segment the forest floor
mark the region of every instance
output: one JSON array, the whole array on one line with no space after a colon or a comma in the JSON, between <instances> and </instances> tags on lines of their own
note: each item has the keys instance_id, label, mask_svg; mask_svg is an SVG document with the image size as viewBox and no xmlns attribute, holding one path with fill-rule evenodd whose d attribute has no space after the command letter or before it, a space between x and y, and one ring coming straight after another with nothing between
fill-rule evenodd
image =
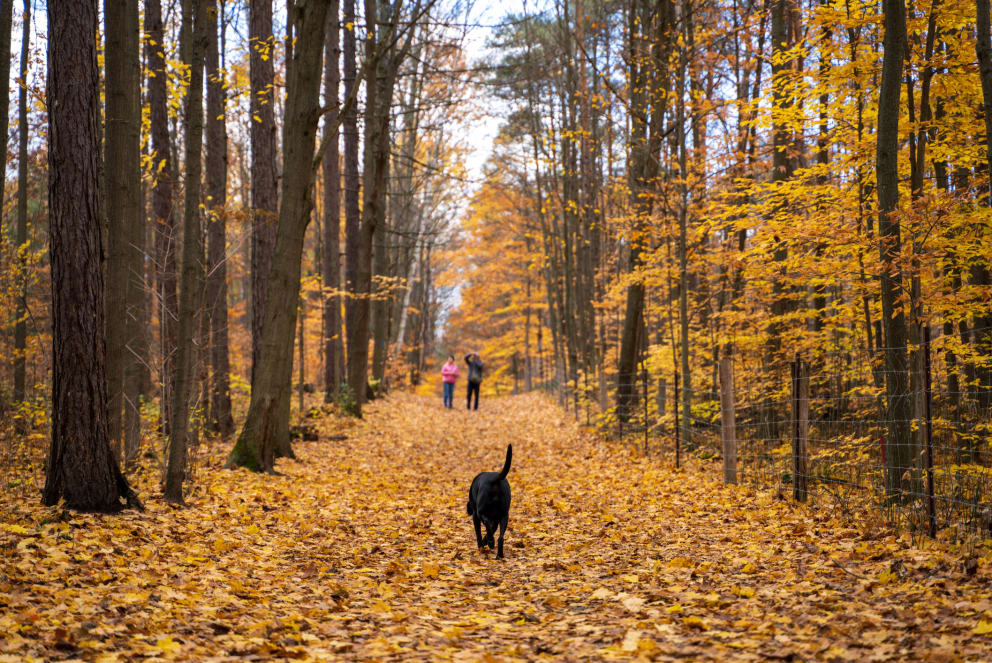
<instances>
[{"instance_id":1,"label":"forest floor","mask_svg":"<svg viewBox=\"0 0 992 663\"><path fill-rule=\"evenodd\" d=\"M714 462L675 472L666 459L648 458L583 430L548 400L538 395L483 399L480 411L443 410L438 399L398 394L371 404L364 422L321 419L322 441L295 443L299 461L280 460L276 477L220 469L231 444L212 443L203 446L188 508L169 507L159 498L158 469L146 468L135 481L148 511L109 516L69 513L0 492L0 661L17 660L537 660L719 660L932 661L987 660L992 656L992 558L988 546L920 545L889 534L880 523L866 522L821 505L815 510L793 506L773 491L721 486ZM477 551L466 503L469 484L476 472L501 468L507 442L515 445L509 478L513 492L504 560Z\"/></svg>"}]
</instances>

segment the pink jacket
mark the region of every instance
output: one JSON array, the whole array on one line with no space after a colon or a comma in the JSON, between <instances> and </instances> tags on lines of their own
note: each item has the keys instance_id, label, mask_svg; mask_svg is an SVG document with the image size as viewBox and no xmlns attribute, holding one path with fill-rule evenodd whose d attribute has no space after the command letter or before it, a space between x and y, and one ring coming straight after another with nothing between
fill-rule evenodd
<instances>
[{"instance_id":1,"label":"pink jacket","mask_svg":"<svg viewBox=\"0 0 992 663\"><path fill-rule=\"evenodd\" d=\"M443 382L450 383L455 383L459 375L459 369L456 363L445 363L442 368L442 374Z\"/></svg>"}]
</instances>

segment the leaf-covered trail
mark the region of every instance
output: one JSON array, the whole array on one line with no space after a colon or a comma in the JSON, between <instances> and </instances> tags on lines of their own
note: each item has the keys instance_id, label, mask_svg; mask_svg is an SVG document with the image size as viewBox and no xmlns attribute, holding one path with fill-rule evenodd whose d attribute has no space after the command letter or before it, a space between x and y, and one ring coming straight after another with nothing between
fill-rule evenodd
<instances>
[{"instance_id":1,"label":"leaf-covered trail","mask_svg":"<svg viewBox=\"0 0 992 663\"><path fill-rule=\"evenodd\" d=\"M297 443L300 462L281 461L279 478L220 470L227 446L218 445L201 465L198 491L182 511L147 498L148 513L106 516L59 514L34 504L4 502L0 530L0 660L80 658L86 660L204 659L427 660L600 660L606 658L672 660L986 660L992 650L989 551L981 548L975 575L967 575L954 549L921 550L889 536L874 541L825 513L798 510L771 495L721 486L696 469L675 474L662 459L647 459L584 433L563 413L537 395L483 400L481 411L443 410L438 399L399 394L371 405L366 419L347 430L347 440ZM500 469L508 441L515 445L510 480L514 492L504 561L476 551L470 518L465 513L468 485L477 471ZM341 420L325 419L323 434L340 433ZM145 497L157 492L150 472L140 486Z\"/></svg>"}]
</instances>

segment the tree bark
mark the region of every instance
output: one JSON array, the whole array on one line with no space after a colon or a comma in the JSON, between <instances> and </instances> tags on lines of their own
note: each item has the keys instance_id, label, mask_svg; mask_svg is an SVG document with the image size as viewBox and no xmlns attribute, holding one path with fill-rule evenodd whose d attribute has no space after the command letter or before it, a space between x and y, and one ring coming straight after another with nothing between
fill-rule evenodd
<instances>
[{"instance_id":1,"label":"tree bark","mask_svg":"<svg viewBox=\"0 0 992 663\"><path fill-rule=\"evenodd\" d=\"M138 16L137 0L104 0L105 23L106 103L105 155L104 165L108 236L107 240L106 323L108 399L108 429L112 445L120 453L123 428L123 413L126 399L124 391L125 375L131 373L134 360L133 349L139 313L130 308L138 299L132 290L142 288L142 282L134 283L133 269L138 263L133 254L139 250L135 240L142 223L140 208L140 132ZM128 394L133 400L137 407L137 394Z\"/></svg>"},{"instance_id":2,"label":"tree bark","mask_svg":"<svg viewBox=\"0 0 992 663\"><path fill-rule=\"evenodd\" d=\"M177 290L177 258L173 198L173 162L171 151L167 102L167 73L164 48L165 37L160 0L145 0L145 30L148 35L146 54L148 65L148 97L151 143L153 154L152 212L154 221L154 241L157 297L159 317L161 358L160 382L161 386L160 410L165 434L169 432L172 407L172 390L175 378L175 355L177 344L178 301Z\"/></svg>"},{"instance_id":3,"label":"tree bark","mask_svg":"<svg viewBox=\"0 0 992 663\"><path fill-rule=\"evenodd\" d=\"M345 110L342 124L344 139L345 246L345 279L347 295L345 302L345 317L347 340L347 354L346 373L354 360L352 356L356 342L357 315L358 311L355 296L358 273L358 251L361 222L359 200L361 183L359 175L358 154L357 110L354 104ZM355 22L355 0L344 0L343 11L343 72L344 94L346 98L354 95L357 84ZM348 377L349 391L353 388ZM357 391L351 394L357 399ZM364 393L364 382L360 388Z\"/></svg>"},{"instance_id":4,"label":"tree bark","mask_svg":"<svg viewBox=\"0 0 992 663\"><path fill-rule=\"evenodd\" d=\"M249 4L250 76L251 205L252 230L251 249L252 290L251 309L252 353L251 382L254 386L255 368L260 360L263 321L265 315L267 290L275 243L278 205L277 190L277 167L274 80L274 61L275 39L273 33L272 0L254 0Z\"/></svg>"},{"instance_id":5,"label":"tree bark","mask_svg":"<svg viewBox=\"0 0 992 663\"><path fill-rule=\"evenodd\" d=\"M203 88L204 60L207 36L207 0L183 0L182 51L189 67L189 85L185 102L186 131L185 150L186 174L184 211L182 277L178 331L177 365L165 490L165 500L181 505L184 501L183 487L186 471L187 444L190 436L189 419L190 402L196 378L194 336L197 330L197 314L201 307L201 292L203 279L202 260L202 229L200 217L200 202L202 167L201 163L204 121L203 114Z\"/></svg>"},{"instance_id":6,"label":"tree bark","mask_svg":"<svg viewBox=\"0 0 992 663\"><path fill-rule=\"evenodd\" d=\"M15 318L14 349L13 402L22 402L26 397L26 352L27 330L26 325L27 311L26 300L27 266L22 257L21 249L27 241L28 173L28 158L27 77L30 40L30 22L31 0L25 0L24 4L22 24L22 37L19 74L20 83L18 91L18 127L19 141L18 162L17 225L15 255L19 256L19 282ZM24 432L24 422L18 416L17 427L20 432ZM7 135L5 130L1 140L6 144ZM6 160L1 163L6 172ZM6 4L12 5L14 0L9 0ZM9 56L7 64L9 70Z\"/></svg>"},{"instance_id":7,"label":"tree bark","mask_svg":"<svg viewBox=\"0 0 992 663\"><path fill-rule=\"evenodd\" d=\"M63 499L70 508L88 511L114 512L120 510L122 497L129 506L141 509L141 503L125 479L110 446L107 424L103 276L101 264L101 235L98 110L99 98L97 56L98 14L96 0L48 0L48 33L60 37L48 40L48 83L46 92L49 115L48 138L51 284L53 329L52 431L42 503L51 506Z\"/></svg>"},{"instance_id":8,"label":"tree bark","mask_svg":"<svg viewBox=\"0 0 992 663\"><path fill-rule=\"evenodd\" d=\"M399 17L400 0L393 5L383 4L386 15L379 17L379 3L383 0L365 0L366 23L370 32L366 42L366 66L371 73L366 90L363 196L354 298L353 325L349 323L348 383L355 396L356 415L360 416L362 406L366 400L366 386L368 366L368 345L371 331L372 259L373 246L385 216L385 189L389 163L389 112L398 68L409 42L402 49L395 45L396 22ZM380 33L375 26L380 22L390 27ZM386 49L382 44L391 44Z\"/></svg>"},{"instance_id":9,"label":"tree bark","mask_svg":"<svg viewBox=\"0 0 992 663\"><path fill-rule=\"evenodd\" d=\"M0 5L0 79L9 81L10 70L11 40L12 32L13 0L7 0ZM9 94L0 98L0 126L3 138L8 135L9 111ZM5 137L0 143L0 163L7 164L7 141ZM0 204L4 198L6 175L6 169L2 168L0 174ZM0 220L0 237L4 236L2 229L2 220Z\"/></svg>"},{"instance_id":10,"label":"tree bark","mask_svg":"<svg viewBox=\"0 0 992 663\"><path fill-rule=\"evenodd\" d=\"M323 286L332 293L322 296L325 336L325 402L330 402L337 394L344 375L344 361L341 310L341 299L337 293L341 286L340 222L341 218L341 178L339 160L339 136L340 132L338 120L341 48L340 41L339 0L331 0L329 8L325 60L324 87L325 105L333 109L325 117L325 127L333 127L327 140L328 146L323 158L324 197Z\"/></svg>"},{"instance_id":11,"label":"tree bark","mask_svg":"<svg viewBox=\"0 0 992 663\"><path fill-rule=\"evenodd\" d=\"M671 2L666 0L654 8L648 7L646 2L636 3L630 13L631 108L630 153L628 171L630 186L630 206L635 214L634 227L630 239L630 251L627 270L633 272L642 265L642 245L648 241L645 224L652 207L651 187L658 171L658 159L662 138L662 122L667 108L665 91L668 84L668 61L671 48ZM640 282L633 282L627 287L625 312L619 356L617 401L619 418L625 422L636 397L636 372L643 325L644 285Z\"/></svg>"},{"instance_id":12,"label":"tree bark","mask_svg":"<svg viewBox=\"0 0 992 663\"><path fill-rule=\"evenodd\" d=\"M911 430L912 406L910 395L906 341L907 334L904 310L900 300L902 288L902 270L898 262L900 251L900 226L896 211L899 195L898 165L900 84L905 48L905 6L903 0L883 0L884 21L883 62L877 121L876 171L878 203L878 234L882 267L880 277L883 315L888 431L885 443L886 455L886 493L889 498L907 499L914 486L915 462L917 455Z\"/></svg>"},{"instance_id":13,"label":"tree bark","mask_svg":"<svg viewBox=\"0 0 992 663\"><path fill-rule=\"evenodd\" d=\"M304 236L313 208L314 171L308 167L291 169L285 173L276 245L270 277L262 340L264 349L257 367L247 418L238 440L227 462L227 467L242 466L257 471L273 472L277 439L283 435L288 439L288 417L284 422L280 409L280 393L290 394L293 363L293 341L299 297ZM319 97L321 62L328 11L327 3L306 2L293 6L293 32L298 36L288 71L283 145L285 164L310 164L313 160L319 115ZM287 430L278 430L286 424Z\"/></svg>"},{"instance_id":14,"label":"tree bark","mask_svg":"<svg viewBox=\"0 0 992 663\"><path fill-rule=\"evenodd\" d=\"M206 137L206 181L208 214L208 258L207 303L210 321L210 362L212 375L208 426L215 433L225 437L234 432L234 423L231 411L227 291L226 231L227 141L224 77L220 56L220 32L224 29L223 13L224 3L211 0L208 18L208 38L206 50L207 88Z\"/></svg>"}]
</instances>

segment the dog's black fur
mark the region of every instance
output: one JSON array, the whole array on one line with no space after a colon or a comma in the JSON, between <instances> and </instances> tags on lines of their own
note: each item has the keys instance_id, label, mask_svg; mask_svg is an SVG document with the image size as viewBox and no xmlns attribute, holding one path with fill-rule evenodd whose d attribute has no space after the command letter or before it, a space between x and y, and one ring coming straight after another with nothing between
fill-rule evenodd
<instances>
[{"instance_id":1,"label":"dog's black fur","mask_svg":"<svg viewBox=\"0 0 992 663\"><path fill-rule=\"evenodd\" d=\"M508 516L511 499L510 487L506 478L510 469L512 454L512 445L508 445L504 466L500 472L482 472L475 477L471 485L467 507L467 513L473 517L474 527L479 549L487 544L491 550L494 546L494 531L499 527L497 559L503 558L503 547L504 535L508 522ZM487 536L481 537L480 523L485 524Z\"/></svg>"}]
</instances>

